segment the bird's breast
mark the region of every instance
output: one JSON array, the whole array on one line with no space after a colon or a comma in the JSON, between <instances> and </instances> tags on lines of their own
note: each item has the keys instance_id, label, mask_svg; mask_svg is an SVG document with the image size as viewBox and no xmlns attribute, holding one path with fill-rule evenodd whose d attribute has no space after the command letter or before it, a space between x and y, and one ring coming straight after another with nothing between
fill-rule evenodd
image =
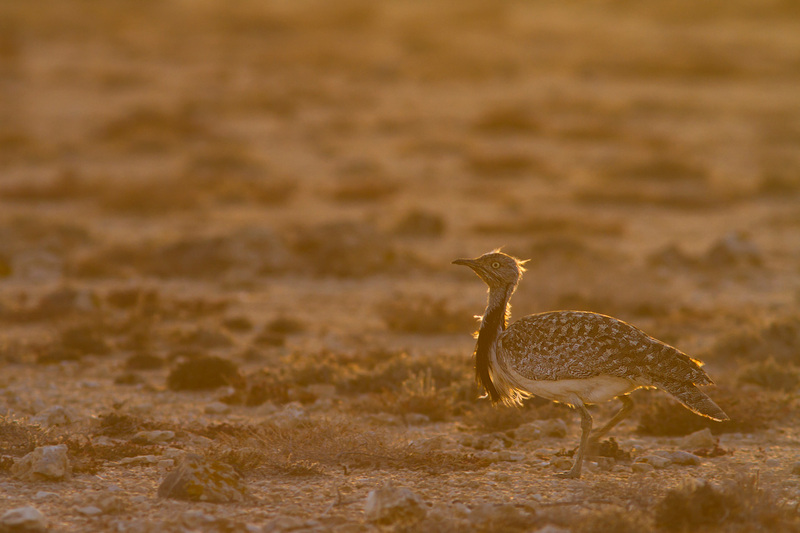
<instances>
[{"instance_id":1,"label":"bird's breast","mask_svg":"<svg viewBox=\"0 0 800 533\"><path fill-rule=\"evenodd\" d=\"M579 379L549 380L533 380L527 379L517 374L514 379L525 390L537 396L574 406L581 403L588 404L604 402L637 389L640 385L628 379L609 375L602 375Z\"/></svg>"}]
</instances>

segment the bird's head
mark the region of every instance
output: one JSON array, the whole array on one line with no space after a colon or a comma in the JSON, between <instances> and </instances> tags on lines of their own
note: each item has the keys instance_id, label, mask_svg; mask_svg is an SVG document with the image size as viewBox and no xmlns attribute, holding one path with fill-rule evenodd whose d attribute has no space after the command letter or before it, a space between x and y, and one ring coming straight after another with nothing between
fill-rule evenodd
<instances>
[{"instance_id":1,"label":"bird's head","mask_svg":"<svg viewBox=\"0 0 800 533\"><path fill-rule=\"evenodd\" d=\"M474 259L458 259L452 262L454 264L468 266L488 285L490 289L497 288L503 288L509 286L516 286L525 269L523 265L527 261L522 261L497 250L486 254Z\"/></svg>"}]
</instances>

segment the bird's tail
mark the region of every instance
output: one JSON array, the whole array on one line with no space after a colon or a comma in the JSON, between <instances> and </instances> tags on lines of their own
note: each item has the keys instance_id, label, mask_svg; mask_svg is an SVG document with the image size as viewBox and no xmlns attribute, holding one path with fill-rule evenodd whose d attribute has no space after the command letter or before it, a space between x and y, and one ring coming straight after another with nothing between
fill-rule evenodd
<instances>
[{"instance_id":1,"label":"bird's tail","mask_svg":"<svg viewBox=\"0 0 800 533\"><path fill-rule=\"evenodd\" d=\"M718 421L730 420L729 416L708 396L695 385L690 382L682 382L669 380L658 384L658 387L668 392L681 402L686 408L699 415Z\"/></svg>"}]
</instances>

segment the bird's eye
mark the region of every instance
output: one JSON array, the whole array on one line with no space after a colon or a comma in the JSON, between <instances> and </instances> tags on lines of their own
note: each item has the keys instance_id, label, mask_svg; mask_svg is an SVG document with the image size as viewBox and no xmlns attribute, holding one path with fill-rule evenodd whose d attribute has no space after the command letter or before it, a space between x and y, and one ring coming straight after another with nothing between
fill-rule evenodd
<instances>
[{"instance_id":1,"label":"bird's eye","mask_svg":"<svg viewBox=\"0 0 800 533\"><path fill-rule=\"evenodd\" d=\"M495 269L500 268L500 266L501 266L499 262L495 261L496 262L493 262L491 266Z\"/></svg>"}]
</instances>

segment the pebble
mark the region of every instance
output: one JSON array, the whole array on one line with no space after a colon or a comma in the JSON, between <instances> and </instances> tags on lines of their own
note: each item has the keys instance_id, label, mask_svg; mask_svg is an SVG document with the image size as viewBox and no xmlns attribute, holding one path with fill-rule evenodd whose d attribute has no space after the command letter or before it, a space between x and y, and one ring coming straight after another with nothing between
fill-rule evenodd
<instances>
[{"instance_id":1,"label":"pebble","mask_svg":"<svg viewBox=\"0 0 800 533\"><path fill-rule=\"evenodd\" d=\"M573 463L571 459L567 457L563 456L555 456L550 461L550 465L558 469L563 470L570 469Z\"/></svg>"},{"instance_id":2,"label":"pebble","mask_svg":"<svg viewBox=\"0 0 800 533\"><path fill-rule=\"evenodd\" d=\"M30 419L30 423L45 427L62 426L66 426L78 421L79 417L72 409L64 407L60 405L55 405L41 411Z\"/></svg>"},{"instance_id":3,"label":"pebble","mask_svg":"<svg viewBox=\"0 0 800 533\"><path fill-rule=\"evenodd\" d=\"M45 517L38 509L29 506L7 510L0 518L0 530L12 532L23 532L30 533L46 531L47 525Z\"/></svg>"},{"instance_id":4,"label":"pebble","mask_svg":"<svg viewBox=\"0 0 800 533\"><path fill-rule=\"evenodd\" d=\"M653 453L669 460L671 464L687 466L696 466L701 464L702 460L699 456L683 451L666 451L660 450Z\"/></svg>"},{"instance_id":5,"label":"pebble","mask_svg":"<svg viewBox=\"0 0 800 533\"><path fill-rule=\"evenodd\" d=\"M145 455L141 456L129 457L120 459L117 463L119 465L145 465L156 464L161 458L157 456L153 455Z\"/></svg>"},{"instance_id":6,"label":"pebble","mask_svg":"<svg viewBox=\"0 0 800 533\"><path fill-rule=\"evenodd\" d=\"M412 523L425 517L427 513L427 506L421 498L407 488L395 487L390 483L386 483L381 489L369 491L364 508L366 519L370 522L383 524L406 523Z\"/></svg>"},{"instance_id":7,"label":"pebble","mask_svg":"<svg viewBox=\"0 0 800 533\"><path fill-rule=\"evenodd\" d=\"M175 434L173 431L165 430L155 430L151 431L141 431L135 434L132 440L135 443L145 443L152 444L168 442L175 438Z\"/></svg>"},{"instance_id":8,"label":"pebble","mask_svg":"<svg viewBox=\"0 0 800 533\"><path fill-rule=\"evenodd\" d=\"M213 402L205 406L204 411L205 414L222 415L231 413L231 407L223 402Z\"/></svg>"},{"instance_id":9,"label":"pebble","mask_svg":"<svg viewBox=\"0 0 800 533\"><path fill-rule=\"evenodd\" d=\"M59 498L59 494L52 492L43 491L39 491L34 495L34 499L38 500L55 499Z\"/></svg>"},{"instance_id":10,"label":"pebble","mask_svg":"<svg viewBox=\"0 0 800 533\"><path fill-rule=\"evenodd\" d=\"M655 468L654 466L648 463L633 463L631 466L631 471L635 473L644 473L653 471Z\"/></svg>"},{"instance_id":11,"label":"pebble","mask_svg":"<svg viewBox=\"0 0 800 533\"><path fill-rule=\"evenodd\" d=\"M671 463L670 459L663 457L660 455L651 454L653 455L648 455L637 458L634 464L643 463L650 465L656 469L663 469L668 467Z\"/></svg>"},{"instance_id":12,"label":"pebble","mask_svg":"<svg viewBox=\"0 0 800 533\"><path fill-rule=\"evenodd\" d=\"M103 513L103 510L98 507L94 506L86 506L76 509L81 514L87 516L93 516L98 515Z\"/></svg>"},{"instance_id":13,"label":"pebble","mask_svg":"<svg viewBox=\"0 0 800 533\"><path fill-rule=\"evenodd\" d=\"M209 461L196 454L187 454L178 464L175 469L165 477L158 490L158 497L194 501L202 501L222 503L233 502L242 502L248 498L247 488L235 470L229 465L216 461Z\"/></svg>"},{"instance_id":14,"label":"pebble","mask_svg":"<svg viewBox=\"0 0 800 533\"><path fill-rule=\"evenodd\" d=\"M500 461L515 462L521 462L526 459L526 455L521 452L514 452L506 450L502 450L498 452L498 458Z\"/></svg>"},{"instance_id":15,"label":"pebble","mask_svg":"<svg viewBox=\"0 0 800 533\"><path fill-rule=\"evenodd\" d=\"M11 468L12 473L15 478L27 481L54 480L61 480L70 476L70 465L67 453L67 445L57 445L37 447L34 451L15 461Z\"/></svg>"},{"instance_id":16,"label":"pebble","mask_svg":"<svg viewBox=\"0 0 800 533\"><path fill-rule=\"evenodd\" d=\"M541 459L546 459L558 453L558 450L541 448L540 449L536 449L533 453L535 456Z\"/></svg>"},{"instance_id":17,"label":"pebble","mask_svg":"<svg viewBox=\"0 0 800 533\"><path fill-rule=\"evenodd\" d=\"M409 413L404 415L404 419L406 423L410 426L419 426L429 424L431 420L428 416L423 414L417 413Z\"/></svg>"},{"instance_id":18,"label":"pebble","mask_svg":"<svg viewBox=\"0 0 800 533\"><path fill-rule=\"evenodd\" d=\"M540 428L537 424L531 422L519 426L519 427L514 430L514 435L515 439L524 442L528 442L537 440L541 438L542 432Z\"/></svg>"},{"instance_id":19,"label":"pebble","mask_svg":"<svg viewBox=\"0 0 800 533\"><path fill-rule=\"evenodd\" d=\"M794 475L800 475L800 462L796 462L792 465L791 469L791 473Z\"/></svg>"},{"instance_id":20,"label":"pebble","mask_svg":"<svg viewBox=\"0 0 800 533\"><path fill-rule=\"evenodd\" d=\"M708 448L714 448L718 440L712 435L710 428L704 428L703 430L697 431L686 436L680 441L679 446L685 450L694 450Z\"/></svg>"}]
</instances>

